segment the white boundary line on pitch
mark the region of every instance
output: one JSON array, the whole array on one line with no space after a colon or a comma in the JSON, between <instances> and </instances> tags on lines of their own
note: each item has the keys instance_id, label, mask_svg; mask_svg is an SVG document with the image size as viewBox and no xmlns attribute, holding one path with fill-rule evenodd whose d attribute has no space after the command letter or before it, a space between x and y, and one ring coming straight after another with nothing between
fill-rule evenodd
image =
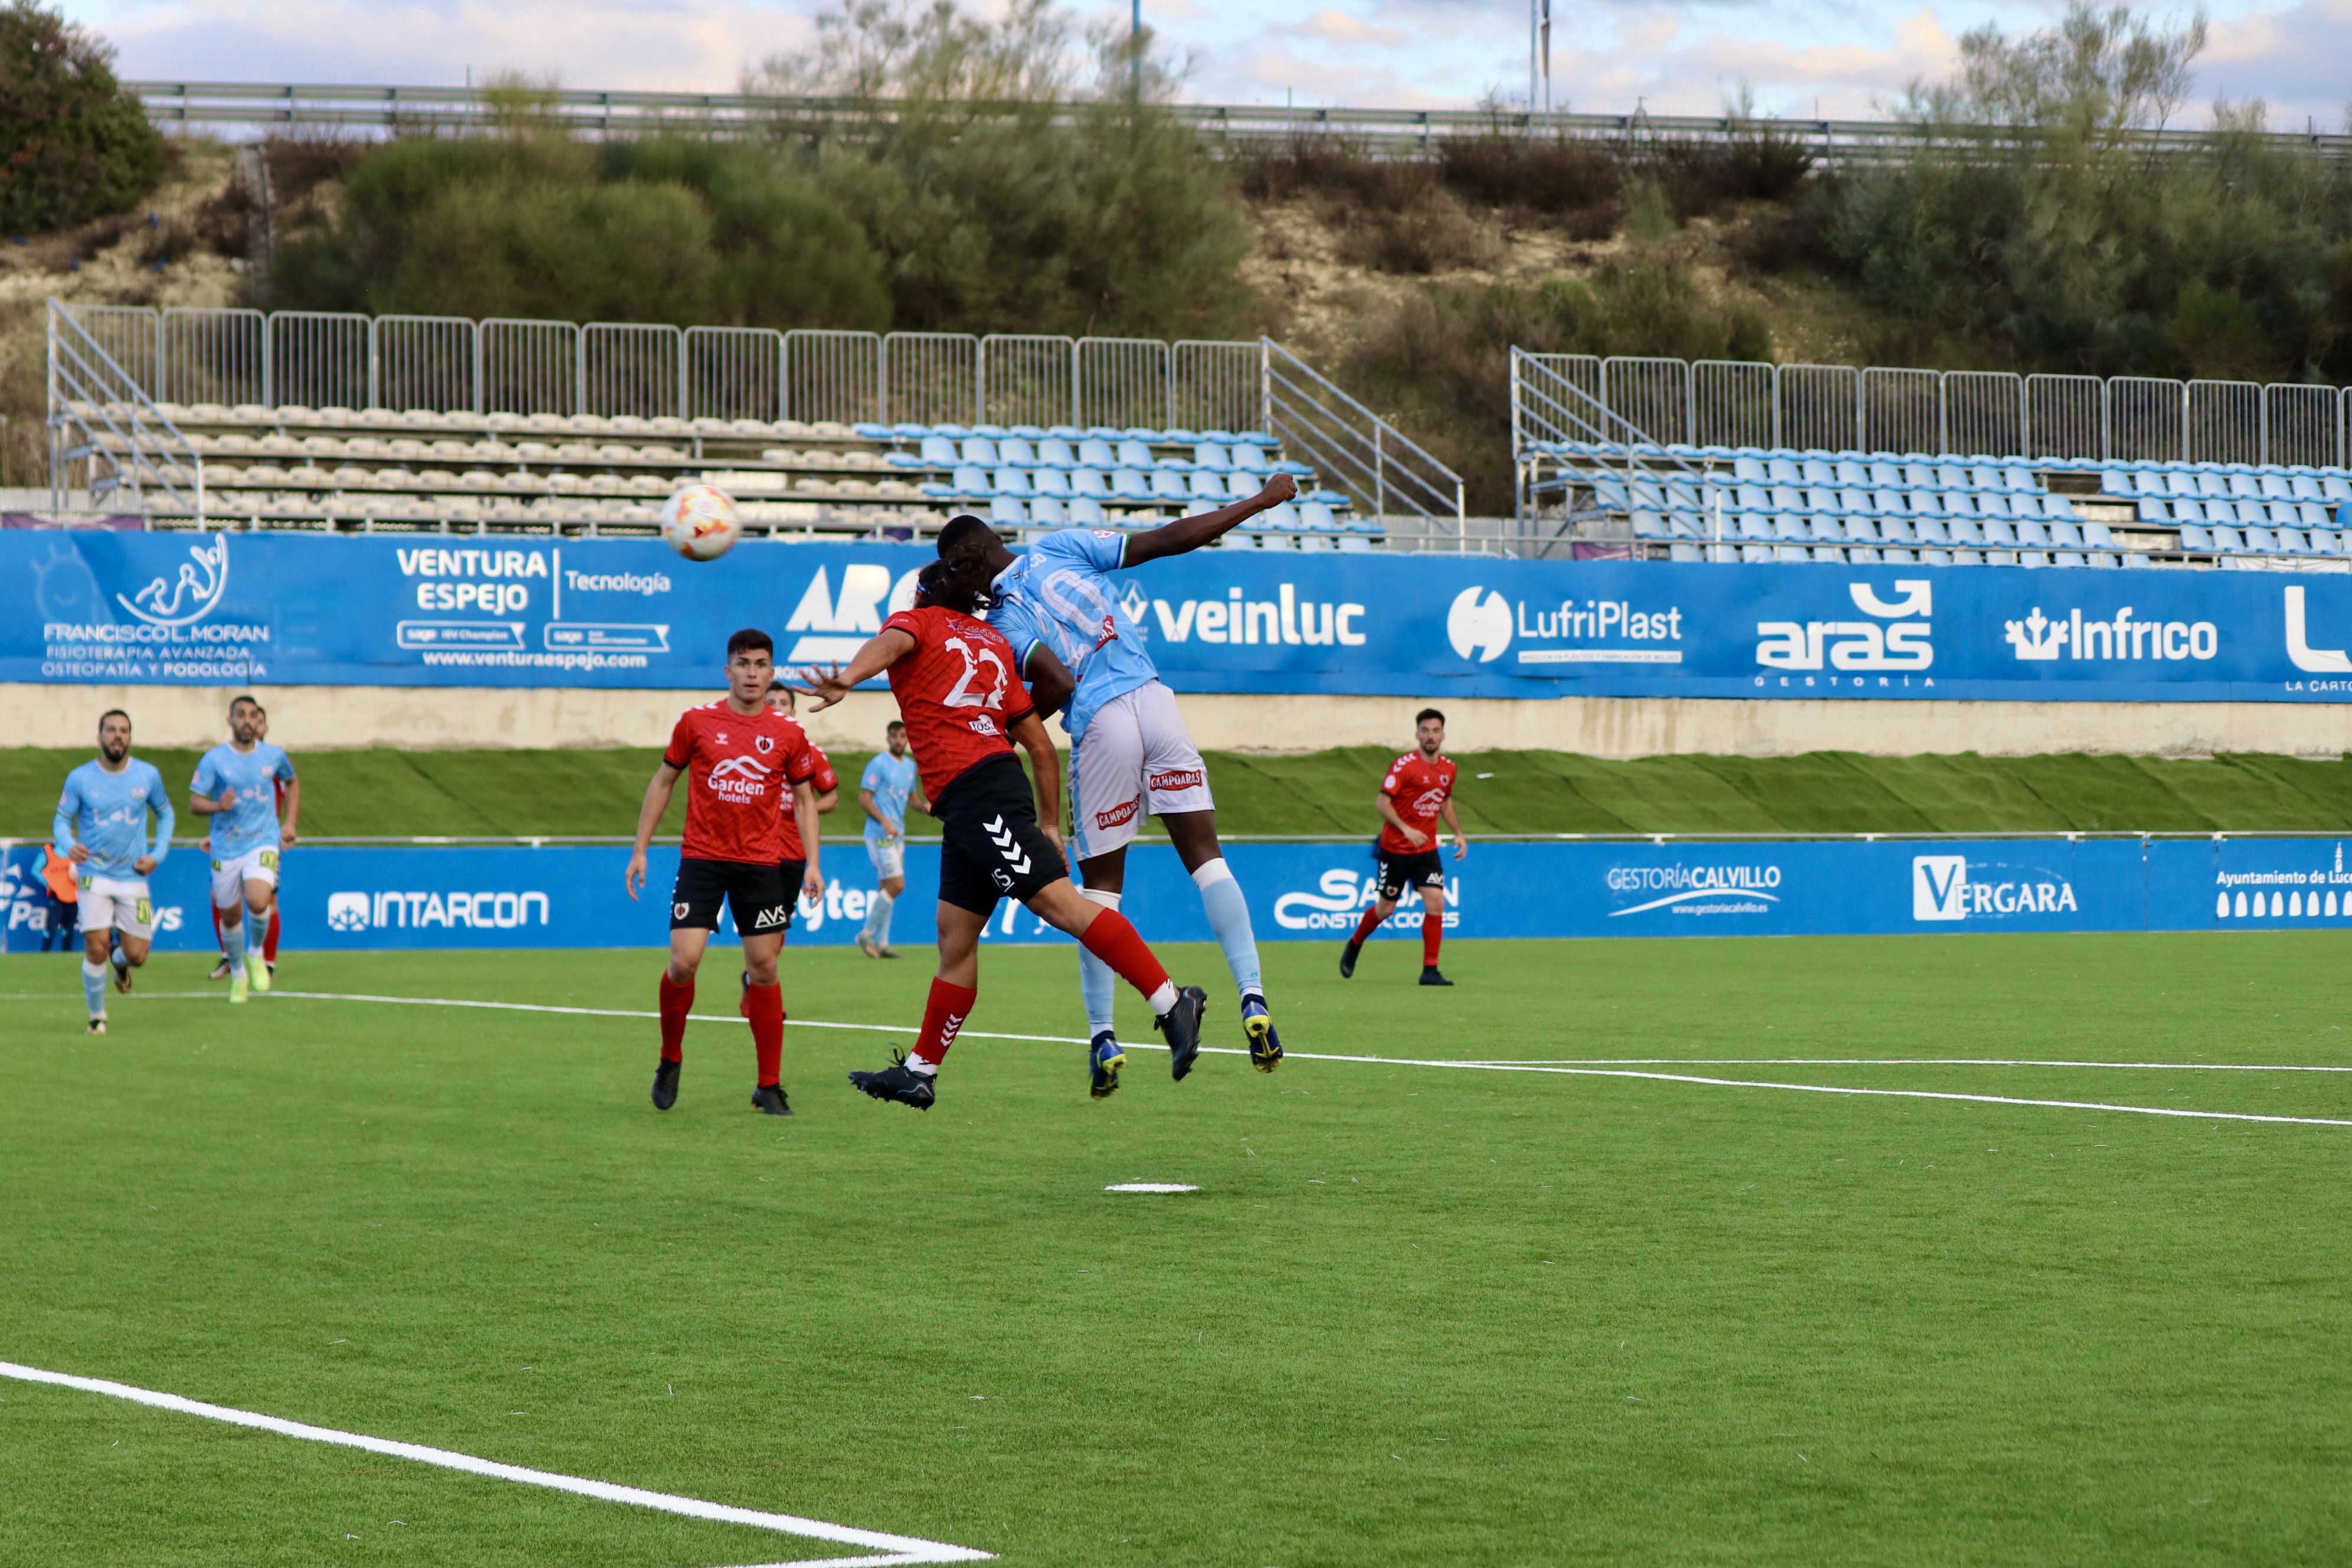
<instances>
[{"instance_id":1,"label":"white boundary line on pitch","mask_svg":"<svg viewBox=\"0 0 2352 1568\"><path fill-rule=\"evenodd\" d=\"M898 1568L991 1560L994 1554L971 1548L843 1526L790 1515L765 1512L499 1463L450 1451L312 1426L114 1383L0 1361L0 1376L103 1394L157 1408L297 1438L363 1450L422 1464L721 1523L738 1525L842 1544L868 1547L879 1554L752 1565L756 1568Z\"/></svg>"},{"instance_id":2,"label":"white boundary line on pitch","mask_svg":"<svg viewBox=\"0 0 2352 1568\"><path fill-rule=\"evenodd\" d=\"M1639 1070L1619 1066L1598 1067L1289 1052L1286 1055L1301 1060L1642 1079L1698 1085L1880 1098L1905 1098L2147 1115L2167 1118L2352 1128L2352 1119L2288 1116L1911 1089L1853 1088L1739 1079ZM641 1019L658 1017L656 1012L471 1000L284 991L268 994L295 998L492 1009ZM966 1028L958 1037L1062 1044L1087 1044L1076 1037L984 1032ZM800 1027L907 1034L914 1032L902 1026L798 1019ZM2080 1064L2127 1068L2199 1067L2202 1064ZM1203 1052L1244 1056L1241 1048L1202 1047ZM703 1021L739 1022L742 1020L705 1016ZM1874 1065L1848 1058L1838 1065ZM1908 1058L1927 1066L1947 1064ZM1783 1065L1768 1059L1754 1065Z\"/></svg>"}]
</instances>

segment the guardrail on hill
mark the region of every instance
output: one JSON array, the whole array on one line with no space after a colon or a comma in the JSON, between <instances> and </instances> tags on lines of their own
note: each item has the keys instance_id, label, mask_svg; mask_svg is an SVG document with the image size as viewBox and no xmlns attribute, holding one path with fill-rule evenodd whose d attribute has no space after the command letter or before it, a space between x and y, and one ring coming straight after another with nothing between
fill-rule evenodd
<instances>
[{"instance_id":1,"label":"guardrail on hill","mask_svg":"<svg viewBox=\"0 0 2352 1568\"><path fill-rule=\"evenodd\" d=\"M1318 134L1343 136L1382 153L1426 152L1446 137L1538 133L1601 140L1736 141L1768 132L1799 142L1825 162L1867 161L1917 145L1916 129L1892 121L1663 115L1644 111L1592 113L1178 103L1170 111L1216 141L1247 142ZM497 115L485 90L474 88L330 84L150 81L128 82L158 124L271 128L305 126L419 132L487 127ZM780 120L803 123L864 111L865 106L847 99L808 96L559 89L543 96L545 114L561 124L603 136L681 127L738 134ZM2206 132L2167 129L2124 131L2125 142L2163 151L2191 151L2209 144ZM2312 147L2334 156L2352 154L2352 135L2312 129L2266 133L2273 143ZM1988 127L1970 132L1972 142L1991 147L2016 146L2027 137L2011 128Z\"/></svg>"}]
</instances>

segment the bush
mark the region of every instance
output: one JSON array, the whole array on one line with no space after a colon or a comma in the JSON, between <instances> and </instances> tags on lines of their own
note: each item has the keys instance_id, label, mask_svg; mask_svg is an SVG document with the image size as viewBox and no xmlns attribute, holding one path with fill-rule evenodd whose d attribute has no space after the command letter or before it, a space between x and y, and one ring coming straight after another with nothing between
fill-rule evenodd
<instances>
[{"instance_id":1,"label":"bush","mask_svg":"<svg viewBox=\"0 0 2352 1568\"><path fill-rule=\"evenodd\" d=\"M524 127L490 138L400 141L362 160L347 177L331 224L281 244L273 274L274 298L281 306L403 313L751 325L874 328L885 323L888 305L879 261L855 226L786 160L759 146L668 140L593 148L551 132Z\"/></svg>"},{"instance_id":2,"label":"bush","mask_svg":"<svg viewBox=\"0 0 2352 1568\"><path fill-rule=\"evenodd\" d=\"M1339 232L1339 258L1390 273L1420 274L1488 262L1497 248L1496 238L1448 188L1437 163L1424 158L1378 158L1360 143L1341 137L1303 134L1244 149L1236 160L1244 194L1260 200L1315 199L1325 225Z\"/></svg>"},{"instance_id":3,"label":"bush","mask_svg":"<svg viewBox=\"0 0 2352 1568\"><path fill-rule=\"evenodd\" d=\"M0 230L17 235L74 225L132 208L153 189L163 174L163 143L137 98L121 88L111 72L112 47L33 0L12 0L0 10Z\"/></svg>"}]
</instances>

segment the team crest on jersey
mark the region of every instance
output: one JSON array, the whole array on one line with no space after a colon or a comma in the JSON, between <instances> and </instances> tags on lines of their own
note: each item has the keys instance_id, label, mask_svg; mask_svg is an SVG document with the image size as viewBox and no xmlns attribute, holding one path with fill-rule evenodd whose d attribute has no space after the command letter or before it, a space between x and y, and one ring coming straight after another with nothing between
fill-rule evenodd
<instances>
[{"instance_id":1,"label":"team crest on jersey","mask_svg":"<svg viewBox=\"0 0 2352 1568\"><path fill-rule=\"evenodd\" d=\"M772 737L765 734L761 734L755 737L755 749L762 754L770 752L773 750L775 742Z\"/></svg>"}]
</instances>

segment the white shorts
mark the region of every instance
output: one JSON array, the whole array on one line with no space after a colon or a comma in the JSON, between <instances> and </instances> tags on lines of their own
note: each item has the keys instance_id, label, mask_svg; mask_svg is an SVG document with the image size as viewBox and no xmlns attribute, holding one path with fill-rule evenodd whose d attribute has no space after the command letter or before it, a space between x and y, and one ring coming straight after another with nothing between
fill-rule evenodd
<instances>
[{"instance_id":1,"label":"white shorts","mask_svg":"<svg viewBox=\"0 0 2352 1568\"><path fill-rule=\"evenodd\" d=\"M1142 816L1207 811L1214 807L1202 759L1182 721L1172 691L1155 680L1103 704L1073 747L1070 767L1074 829L1073 858L1084 861L1122 847L1135 839Z\"/></svg>"},{"instance_id":2,"label":"white shorts","mask_svg":"<svg viewBox=\"0 0 2352 1568\"><path fill-rule=\"evenodd\" d=\"M152 938L154 911L148 882L144 878L121 879L96 877L85 873L77 879L79 920L84 933L112 929L123 934L142 939Z\"/></svg>"},{"instance_id":3,"label":"white shorts","mask_svg":"<svg viewBox=\"0 0 2352 1568\"><path fill-rule=\"evenodd\" d=\"M886 879L904 877L904 838L887 839L869 837L864 841L877 879Z\"/></svg>"},{"instance_id":4,"label":"white shorts","mask_svg":"<svg viewBox=\"0 0 2352 1568\"><path fill-rule=\"evenodd\" d=\"M215 909L226 910L241 906L245 901L244 884L257 879L274 888L278 885L280 851L273 847L257 847L228 860L212 859L212 900Z\"/></svg>"}]
</instances>

